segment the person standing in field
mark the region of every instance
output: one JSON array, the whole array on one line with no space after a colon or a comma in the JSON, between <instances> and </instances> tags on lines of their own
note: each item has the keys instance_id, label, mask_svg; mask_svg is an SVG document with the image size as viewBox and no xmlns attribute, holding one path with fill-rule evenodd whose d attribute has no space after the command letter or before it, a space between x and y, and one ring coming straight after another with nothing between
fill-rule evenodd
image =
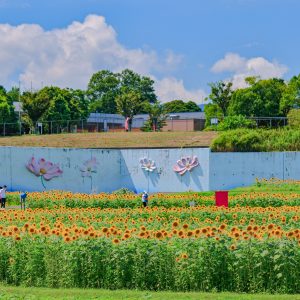
<instances>
[{"instance_id":1,"label":"person standing in field","mask_svg":"<svg viewBox=\"0 0 300 300\"><path fill-rule=\"evenodd\" d=\"M20 200L21 210L24 209L24 211L26 207L25 206L25 202L27 195L27 193L25 192L21 192L20 196Z\"/></svg>"},{"instance_id":2,"label":"person standing in field","mask_svg":"<svg viewBox=\"0 0 300 300\"><path fill-rule=\"evenodd\" d=\"M0 188L0 205L2 209L2 193L1 192L3 187L1 185Z\"/></svg>"},{"instance_id":3,"label":"person standing in field","mask_svg":"<svg viewBox=\"0 0 300 300\"><path fill-rule=\"evenodd\" d=\"M4 184L3 188L0 189L1 204L1 208L5 208L6 202L6 192L7 186L5 185Z\"/></svg>"},{"instance_id":4,"label":"person standing in field","mask_svg":"<svg viewBox=\"0 0 300 300\"><path fill-rule=\"evenodd\" d=\"M148 205L148 194L145 190L142 195L142 201L143 207L147 207Z\"/></svg>"}]
</instances>

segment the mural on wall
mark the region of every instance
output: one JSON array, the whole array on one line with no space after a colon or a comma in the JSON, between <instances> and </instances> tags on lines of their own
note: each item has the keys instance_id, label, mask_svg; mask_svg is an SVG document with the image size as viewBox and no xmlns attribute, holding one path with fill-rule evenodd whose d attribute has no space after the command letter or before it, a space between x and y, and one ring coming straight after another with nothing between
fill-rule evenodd
<instances>
[{"instance_id":1,"label":"mural on wall","mask_svg":"<svg viewBox=\"0 0 300 300\"><path fill-rule=\"evenodd\" d=\"M51 162L47 161L43 158L38 159L37 161L35 157L32 157L28 162L25 167L32 173L38 177L40 177L42 185L43 185L44 189L46 189L46 187L44 183L44 179L48 181L55 177L61 176L60 175L64 172L59 168L58 164L54 164Z\"/></svg>"},{"instance_id":2,"label":"mural on wall","mask_svg":"<svg viewBox=\"0 0 300 300\"><path fill-rule=\"evenodd\" d=\"M177 173L182 176L183 175L188 171L190 172L196 167L200 164L199 163L197 156L188 156L184 157L181 157L181 159L177 161L175 167L174 165L173 170Z\"/></svg>"},{"instance_id":3,"label":"mural on wall","mask_svg":"<svg viewBox=\"0 0 300 300\"><path fill-rule=\"evenodd\" d=\"M152 160L148 158L144 157L145 158L140 159L140 165L143 170L147 173L147 192L149 192L149 183L150 173L153 173L157 168L154 160Z\"/></svg>"},{"instance_id":4,"label":"mural on wall","mask_svg":"<svg viewBox=\"0 0 300 300\"><path fill-rule=\"evenodd\" d=\"M147 158L144 158L140 159L140 162L141 168L148 172L153 172L156 168L155 162L152 160Z\"/></svg>"},{"instance_id":5,"label":"mural on wall","mask_svg":"<svg viewBox=\"0 0 300 300\"><path fill-rule=\"evenodd\" d=\"M97 165L98 163L95 157L91 157L93 158L84 162L82 167L80 169L82 178L83 177L92 177L92 173L97 173Z\"/></svg>"}]
</instances>

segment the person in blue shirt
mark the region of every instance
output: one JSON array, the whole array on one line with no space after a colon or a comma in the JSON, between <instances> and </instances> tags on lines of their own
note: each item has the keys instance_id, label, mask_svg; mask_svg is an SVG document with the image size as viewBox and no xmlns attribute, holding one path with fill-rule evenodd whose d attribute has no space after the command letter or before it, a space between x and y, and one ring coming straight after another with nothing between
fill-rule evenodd
<instances>
[{"instance_id":1,"label":"person in blue shirt","mask_svg":"<svg viewBox=\"0 0 300 300\"><path fill-rule=\"evenodd\" d=\"M27 195L27 193L25 192L21 192L20 194L20 198L21 210L24 209L24 211L26 207L25 206L25 202Z\"/></svg>"},{"instance_id":2,"label":"person in blue shirt","mask_svg":"<svg viewBox=\"0 0 300 300\"><path fill-rule=\"evenodd\" d=\"M142 201L143 207L147 207L148 205L148 194L145 190L142 195Z\"/></svg>"}]
</instances>

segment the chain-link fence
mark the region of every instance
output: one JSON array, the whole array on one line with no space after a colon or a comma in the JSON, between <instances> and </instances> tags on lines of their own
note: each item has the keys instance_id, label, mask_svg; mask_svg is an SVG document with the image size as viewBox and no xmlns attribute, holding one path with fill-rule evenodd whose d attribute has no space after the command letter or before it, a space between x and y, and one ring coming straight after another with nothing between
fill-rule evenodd
<instances>
[{"instance_id":1,"label":"chain-link fence","mask_svg":"<svg viewBox=\"0 0 300 300\"><path fill-rule=\"evenodd\" d=\"M94 122L83 119L81 120L66 120L44 121L35 122L34 126L29 126L28 123L21 122L13 123L0 123L0 136L10 136L32 134L49 134L72 133L100 132L115 131L124 131L124 123L120 123L119 119L110 119L109 121L101 122Z\"/></svg>"},{"instance_id":2,"label":"chain-link fence","mask_svg":"<svg viewBox=\"0 0 300 300\"><path fill-rule=\"evenodd\" d=\"M283 127L287 125L288 125L288 118L286 117L245 117L249 120L252 120L253 122L252 128L274 128ZM225 119L230 117L227 116L222 118L221 119L217 117L212 117L210 121L211 125L216 125L221 122Z\"/></svg>"},{"instance_id":3,"label":"chain-link fence","mask_svg":"<svg viewBox=\"0 0 300 300\"><path fill-rule=\"evenodd\" d=\"M11 123L0 123L0 136L10 136L32 134L49 134L72 133L103 132L120 132L124 131L124 120L120 120L120 118L108 118L103 120L84 119L80 120L66 120L42 121L36 122L35 126L30 126L26 123L21 122ZM162 131L196 131L203 130L205 121L204 119L174 119L168 118L165 125L162 129ZM249 117L248 119L254 120L253 128L274 128L286 126L288 123L288 118L284 117ZM133 124L132 131L139 131L145 122L138 119ZM213 118L215 122L217 118Z\"/></svg>"}]
</instances>

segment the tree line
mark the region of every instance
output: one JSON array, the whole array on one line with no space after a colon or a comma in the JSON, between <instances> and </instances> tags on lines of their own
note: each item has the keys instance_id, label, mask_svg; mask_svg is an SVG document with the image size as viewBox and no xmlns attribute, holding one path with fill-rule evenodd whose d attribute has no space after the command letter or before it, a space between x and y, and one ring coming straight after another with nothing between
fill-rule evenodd
<instances>
[{"instance_id":1,"label":"tree line","mask_svg":"<svg viewBox=\"0 0 300 300\"><path fill-rule=\"evenodd\" d=\"M29 128L35 127L36 122L45 122L65 120L77 120L86 119L91 112L107 113L112 114L118 113L131 120L134 115L141 113L149 114L149 120L145 125L145 130L159 130L163 125L168 113L183 112L196 112L201 110L197 104L192 101L174 100L163 104L159 102L155 93L154 82L150 77L144 76L127 69L117 73L106 70L100 70L91 76L86 90L48 86L36 91L31 90L20 93L18 88L14 87L7 91L0 85L0 123L18 122L18 117L14 112L13 102L21 100L23 110L21 122ZM300 106L300 74L287 81L276 78L262 80L258 77L249 77L245 79L247 85L245 88L233 89L232 82L220 81L210 84L210 93L207 99L209 103L204 107L207 121L212 117L222 118L226 116L269 117L286 116L291 109Z\"/></svg>"},{"instance_id":2,"label":"tree line","mask_svg":"<svg viewBox=\"0 0 300 300\"><path fill-rule=\"evenodd\" d=\"M300 75L291 78L290 80L286 81L277 78L265 79L263 80L258 77L247 77L245 80L247 87L233 90L232 82L219 81L215 83L210 84L211 91L208 98L212 102L205 106L205 113L208 122L213 117L217 117L220 119L227 116L263 117L286 117L292 108L300 108Z\"/></svg>"},{"instance_id":3,"label":"tree line","mask_svg":"<svg viewBox=\"0 0 300 300\"><path fill-rule=\"evenodd\" d=\"M37 91L23 91L19 96L19 90L16 86L7 92L1 85L0 92L0 122L5 123L18 121L17 117L14 113L13 102L21 101L23 110L21 122L28 128L33 128L37 122L42 122L74 120L79 120L86 119L91 112L114 114L118 113L132 121L134 115L141 113L149 114L150 119L144 126L150 130L158 129L162 126L167 114L173 112L181 112L202 111L194 101L185 102L182 100L176 100L163 104L158 101L154 88L154 81L149 77L143 76L128 69L126 69L119 73L114 73L107 70L102 70L93 74L90 79L86 90L54 87L55 86L47 86Z\"/></svg>"}]
</instances>

